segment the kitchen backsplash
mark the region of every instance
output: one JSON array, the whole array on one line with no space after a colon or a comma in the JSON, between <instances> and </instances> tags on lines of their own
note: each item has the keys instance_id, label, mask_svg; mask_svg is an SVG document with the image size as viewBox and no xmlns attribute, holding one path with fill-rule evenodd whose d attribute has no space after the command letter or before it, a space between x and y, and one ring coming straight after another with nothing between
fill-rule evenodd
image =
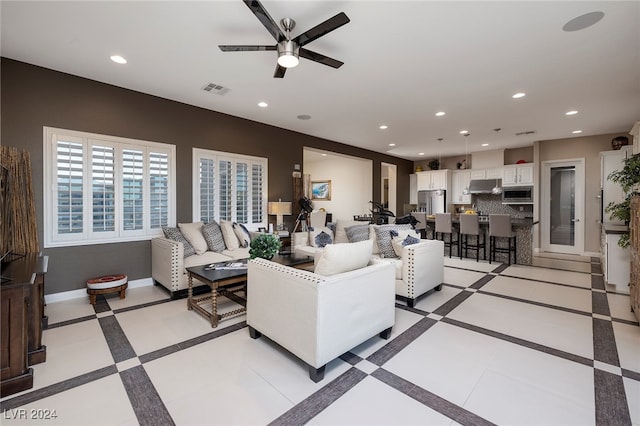
<instances>
[{"instance_id":1,"label":"kitchen backsplash","mask_svg":"<svg viewBox=\"0 0 640 426\"><path fill-rule=\"evenodd\" d=\"M502 195L484 194L477 194L472 196L472 200L476 206L476 210L482 214L509 214L515 218L533 218L533 205L508 205L502 204Z\"/></svg>"}]
</instances>

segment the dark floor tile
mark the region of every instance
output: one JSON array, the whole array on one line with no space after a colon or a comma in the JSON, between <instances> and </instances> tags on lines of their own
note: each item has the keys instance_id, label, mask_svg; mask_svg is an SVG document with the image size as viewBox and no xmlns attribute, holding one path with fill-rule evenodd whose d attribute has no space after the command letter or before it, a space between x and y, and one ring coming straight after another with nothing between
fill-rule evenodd
<instances>
[{"instance_id":1,"label":"dark floor tile","mask_svg":"<svg viewBox=\"0 0 640 426\"><path fill-rule=\"evenodd\" d=\"M628 404L623 383L622 377L614 374L596 369L594 369L595 412L596 425L632 425Z\"/></svg>"},{"instance_id":2,"label":"dark floor tile","mask_svg":"<svg viewBox=\"0 0 640 426\"><path fill-rule=\"evenodd\" d=\"M135 357L136 354L114 315L103 317L98 319L108 345L114 360L116 363Z\"/></svg>"},{"instance_id":3,"label":"dark floor tile","mask_svg":"<svg viewBox=\"0 0 640 426\"><path fill-rule=\"evenodd\" d=\"M138 421L140 425L162 426L175 424L172 418L150 379L142 365L120 372L120 376Z\"/></svg>"}]
</instances>

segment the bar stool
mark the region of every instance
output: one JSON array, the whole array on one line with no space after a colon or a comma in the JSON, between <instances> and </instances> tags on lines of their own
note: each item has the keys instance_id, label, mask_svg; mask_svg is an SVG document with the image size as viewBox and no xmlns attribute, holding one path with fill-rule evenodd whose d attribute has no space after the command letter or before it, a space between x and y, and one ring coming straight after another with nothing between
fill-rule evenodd
<instances>
[{"instance_id":1,"label":"bar stool","mask_svg":"<svg viewBox=\"0 0 640 426\"><path fill-rule=\"evenodd\" d=\"M508 257L508 264L511 265L511 252L514 253L514 263L518 263L517 262L516 233L512 231L511 220L511 216L507 214L490 214L489 219L490 256L489 261L490 264L492 260L495 260L495 253L507 253ZM507 238L508 242L508 248L497 247L496 238Z\"/></svg>"},{"instance_id":2,"label":"bar stool","mask_svg":"<svg viewBox=\"0 0 640 426\"><path fill-rule=\"evenodd\" d=\"M439 234L446 247L449 246L449 256L451 259L452 249L452 245L457 242L458 246L458 256L460 253L459 237L456 241L453 241L453 229L452 224L451 213L437 213L435 216L435 239L439 239ZM445 235L449 233L449 242L446 242Z\"/></svg>"},{"instance_id":3,"label":"bar stool","mask_svg":"<svg viewBox=\"0 0 640 426\"><path fill-rule=\"evenodd\" d=\"M415 226L415 231L419 232L421 236L422 239L426 239L426 232L427 228L426 213L422 212L411 212L410 214L418 221Z\"/></svg>"},{"instance_id":4,"label":"bar stool","mask_svg":"<svg viewBox=\"0 0 640 426\"><path fill-rule=\"evenodd\" d=\"M476 260L478 263L480 250L482 248L484 253L483 258L486 259L486 238L485 234L480 232L479 219L477 214L460 214L460 230L459 234L460 246L460 256L462 259L462 250L464 250L464 257L468 257L466 252L469 248L476 251ZM476 236L476 244L468 244L468 236Z\"/></svg>"}]
</instances>

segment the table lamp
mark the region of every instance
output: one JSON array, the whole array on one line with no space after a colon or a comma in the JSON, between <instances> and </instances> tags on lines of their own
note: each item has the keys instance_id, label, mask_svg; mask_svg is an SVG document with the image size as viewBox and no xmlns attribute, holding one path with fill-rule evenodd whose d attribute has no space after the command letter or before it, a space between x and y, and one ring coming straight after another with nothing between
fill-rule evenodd
<instances>
[{"instance_id":1,"label":"table lamp","mask_svg":"<svg viewBox=\"0 0 640 426\"><path fill-rule=\"evenodd\" d=\"M280 231L284 230L283 221L283 215L292 215L292 202L282 202L280 198L278 202L268 202L268 215L275 215L277 219L276 226L277 230Z\"/></svg>"}]
</instances>

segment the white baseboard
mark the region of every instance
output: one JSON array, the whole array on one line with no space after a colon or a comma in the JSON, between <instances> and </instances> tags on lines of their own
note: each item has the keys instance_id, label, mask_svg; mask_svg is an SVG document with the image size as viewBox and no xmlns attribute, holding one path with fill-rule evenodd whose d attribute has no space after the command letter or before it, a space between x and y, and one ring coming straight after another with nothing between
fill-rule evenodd
<instances>
[{"instance_id":1,"label":"white baseboard","mask_svg":"<svg viewBox=\"0 0 640 426\"><path fill-rule=\"evenodd\" d=\"M85 287L84 289L80 289L56 293L50 294L45 295L45 303L52 303L69 300L81 298L88 297ZM153 285L153 279L150 277L146 278L128 281L128 289L141 287Z\"/></svg>"}]
</instances>

